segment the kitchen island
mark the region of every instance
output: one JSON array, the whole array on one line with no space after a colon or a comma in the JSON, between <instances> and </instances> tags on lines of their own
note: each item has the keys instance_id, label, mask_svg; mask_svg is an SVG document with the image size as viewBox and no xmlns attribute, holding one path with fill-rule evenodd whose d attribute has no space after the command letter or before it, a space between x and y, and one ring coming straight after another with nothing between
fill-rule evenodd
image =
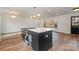
<instances>
[{"instance_id":1,"label":"kitchen island","mask_svg":"<svg viewBox=\"0 0 79 59\"><path fill-rule=\"evenodd\" d=\"M29 35L31 38L30 39L32 48L34 49L32 50L39 51L45 51L52 47L52 29L48 28L37 28L35 29L30 29L28 30L29 34Z\"/></svg>"}]
</instances>

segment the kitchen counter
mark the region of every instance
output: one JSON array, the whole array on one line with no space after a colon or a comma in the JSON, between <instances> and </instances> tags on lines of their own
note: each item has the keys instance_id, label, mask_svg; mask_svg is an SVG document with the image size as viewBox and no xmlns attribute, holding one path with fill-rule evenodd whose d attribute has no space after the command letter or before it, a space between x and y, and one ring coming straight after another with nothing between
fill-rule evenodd
<instances>
[{"instance_id":1,"label":"kitchen counter","mask_svg":"<svg viewBox=\"0 0 79 59\"><path fill-rule=\"evenodd\" d=\"M48 31L54 31L58 32L58 30L54 28L37 28L33 29L27 29L34 32L40 33Z\"/></svg>"}]
</instances>

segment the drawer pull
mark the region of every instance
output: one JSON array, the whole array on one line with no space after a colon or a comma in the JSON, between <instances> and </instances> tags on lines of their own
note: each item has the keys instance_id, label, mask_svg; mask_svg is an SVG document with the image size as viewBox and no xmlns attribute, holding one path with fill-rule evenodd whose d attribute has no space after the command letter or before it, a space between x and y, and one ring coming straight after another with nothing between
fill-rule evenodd
<instances>
[{"instance_id":1,"label":"drawer pull","mask_svg":"<svg viewBox=\"0 0 79 59\"><path fill-rule=\"evenodd\" d=\"M46 33L45 37L48 38L48 35Z\"/></svg>"}]
</instances>

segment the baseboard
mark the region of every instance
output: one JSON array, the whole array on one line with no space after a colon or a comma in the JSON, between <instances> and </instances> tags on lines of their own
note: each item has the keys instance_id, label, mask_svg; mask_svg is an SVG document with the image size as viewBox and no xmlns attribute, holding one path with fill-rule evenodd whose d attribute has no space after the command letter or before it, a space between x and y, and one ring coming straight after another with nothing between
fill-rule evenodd
<instances>
[{"instance_id":1,"label":"baseboard","mask_svg":"<svg viewBox=\"0 0 79 59\"><path fill-rule=\"evenodd\" d=\"M13 33L22 32L20 31L15 31L17 32L13 32L1 33L1 35L4 35Z\"/></svg>"},{"instance_id":2,"label":"baseboard","mask_svg":"<svg viewBox=\"0 0 79 59\"><path fill-rule=\"evenodd\" d=\"M16 38L16 37L21 36L21 32L12 32L10 33L6 33L8 34L1 35L1 40L5 39L9 39Z\"/></svg>"},{"instance_id":3,"label":"baseboard","mask_svg":"<svg viewBox=\"0 0 79 59\"><path fill-rule=\"evenodd\" d=\"M1 34L0 36L0 42L1 40Z\"/></svg>"}]
</instances>

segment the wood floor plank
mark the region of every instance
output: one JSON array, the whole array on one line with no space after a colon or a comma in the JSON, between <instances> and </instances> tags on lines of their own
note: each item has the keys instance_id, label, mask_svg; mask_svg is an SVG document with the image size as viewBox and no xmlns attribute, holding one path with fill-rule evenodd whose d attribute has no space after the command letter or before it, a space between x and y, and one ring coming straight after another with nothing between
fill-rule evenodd
<instances>
[{"instance_id":1,"label":"wood floor plank","mask_svg":"<svg viewBox=\"0 0 79 59\"><path fill-rule=\"evenodd\" d=\"M53 43L51 44L53 44L52 48L49 49L49 51L79 51L79 35L66 34L64 33L53 32ZM5 40L0 41L0 51L33 51L31 46L28 46L26 42L22 41L24 40L22 39L20 34L15 35L17 36L13 36L9 38L3 39Z\"/></svg>"}]
</instances>

